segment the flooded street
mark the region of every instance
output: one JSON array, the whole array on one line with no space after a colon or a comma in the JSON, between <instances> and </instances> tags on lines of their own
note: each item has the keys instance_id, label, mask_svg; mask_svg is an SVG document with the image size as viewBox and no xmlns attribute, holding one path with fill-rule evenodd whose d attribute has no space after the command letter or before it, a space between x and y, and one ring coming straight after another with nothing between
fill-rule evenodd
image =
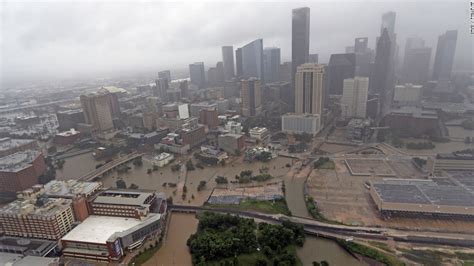
<instances>
[{"instance_id":1,"label":"flooded street","mask_svg":"<svg viewBox=\"0 0 474 266\"><path fill-rule=\"evenodd\" d=\"M322 238L307 237L305 243L303 247L297 250L298 256L304 265L312 265L312 262L315 261L320 262L324 260L328 262L330 266L331 265L349 265L353 266L364 265L364 263L362 263L353 257L348 253L334 241Z\"/></svg>"},{"instance_id":2,"label":"flooded street","mask_svg":"<svg viewBox=\"0 0 474 266\"><path fill-rule=\"evenodd\" d=\"M96 169L96 165L103 163L103 161L96 161L92 155L92 152L88 152L77 156L71 157L65 159L65 163L62 169L56 169L56 179L61 180L75 179L80 177L86 174L91 171Z\"/></svg>"},{"instance_id":3,"label":"flooded street","mask_svg":"<svg viewBox=\"0 0 474 266\"><path fill-rule=\"evenodd\" d=\"M198 221L193 214L176 213L172 213L170 221L168 225L167 234L164 239L161 248L155 253L153 257L144 264L146 266L156 266L179 265L192 265L191 255L186 244L187 240L191 234L195 233L197 229Z\"/></svg>"}]
</instances>

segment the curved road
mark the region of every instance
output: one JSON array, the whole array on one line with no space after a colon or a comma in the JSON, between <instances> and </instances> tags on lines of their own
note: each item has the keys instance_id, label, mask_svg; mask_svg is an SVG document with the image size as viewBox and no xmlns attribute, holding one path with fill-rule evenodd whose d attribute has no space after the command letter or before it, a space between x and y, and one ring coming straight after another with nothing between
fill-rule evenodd
<instances>
[{"instance_id":1,"label":"curved road","mask_svg":"<svg viewBox=\"0 0 474 266\"><path fill-rule=\"evenodd\" d=\"M211 208L199 206L169 205L169 210L179 212L192 212L207 211L233 214L256 219L275 224L280 224L285 220L297 223L303 225L306 232L308 234L335 239L345 239L352 238L385 240L389 240L419 244L447 245L451 246L474 247L474 236L465 234L449 233L400 230L382 228L350 226L323 223L312 219L297 217L291 217L280 214L274 215L251 212L232 209L225 209Z\"/></svg>"}]
</instances>

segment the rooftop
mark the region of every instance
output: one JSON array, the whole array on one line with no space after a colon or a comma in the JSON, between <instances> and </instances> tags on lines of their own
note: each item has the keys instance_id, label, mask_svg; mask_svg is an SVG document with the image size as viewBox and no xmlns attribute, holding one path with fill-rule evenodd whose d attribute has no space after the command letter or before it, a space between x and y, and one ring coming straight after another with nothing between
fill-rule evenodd
<instances>
[{"instance_id":1,"label":"rooftop","mask_svg":"<svg viewBox=\"0 0 474 266\"><path fill-rule=\"evenodd\" d=\"M28 144L35 141L36 140L30 139L14 139L6 137L7 138L0 138L0 151L3 151L11 149L24 145Z\"/></svg>"},{"instance_id":2,"label":"rooftop","mask_svg":"<svg viewBox=\"0 0 474 266\"><path fill-rule=\"evenodd\" d=\"M434 178L430 180L414 179L385 179L382 181L375 181L370 183L382 200L386 202L397 203L425 204L429 205L448 206L453 206L474 207L474 191L471 190L463 184L453 179L452 178L441 178Z\"/></svg>"},{"instance_id":3,"label":"rooftop","mask_svg":"<svg viewBox=\"0 0 474 266\"><path fill-rule=\"evenodd\" d=\"M61 197L72 198L78 195L87 195L103 186L100 182L82 182L74 180L61 181L57 180L54 180L44 185L45 194L51 197Z\"/></svg>"},{"instance_id":4,"label":"rooftop","mask_svg":"<svg viewBox=\"0 0 474 266\"><path fill-rule=\"evenodd\" d=\"M131 218L118 217L106 216L100 216L92 215L78 225L62 238L62 240L71 241L94 243L105 244L108 239L113 235L118 232L125 231L131 228L140 224L142 220Z\"/></svg>"},{"instance_id":5,"label":"rooftop","mask_svg":"<svg viewBox=\"0 0 474 266\"><path fill-rule=\"evenodd\" d=\"M35 203L34 200L24 199L19 199L12 202L0 208L0 214L24 215L28 215L41 216L46 217L56 215L60 211L71 206L72 201L70 199L58 198L52 198L40 197Z\"/></svg>"},{"instance_id":6,"label":"rooftop","mask_svg":"<svg viewBox=\"0 0 474 266\"><path fill-rule=\"evenodd\" d=\"M80 134L80 132L75 130L76 129L70 129L70 130L62 132L55 134L58 136L67 137L76 135Z\"/></svg>"},{"instance_id":7,"label":"rooftop","mask_svg":"<svg viewBox=\"0 0 474 266\"><path fill-rule=\"evenodd\" d=\"M56 246L56 242L54 241L38 239L33 239L17 237L6 236L2 236L0 239L0 252L3 250L9 250L9 252L13 251L20 254L29 255L43 256Z\"/></svg>"},{"instance_id":8,"label":"rooftop","mask_svg":"<svg viewBox=\"0 0 474 266\"><path fill-rule=\"evenodd\" d=\"M396 115L411 116L417 118L434 119L438 119L438 116L436 111L431 110L427 110L420 108L412 106L404 106L402 107L397 109L393 109L390 111L390 115Z\"/></svg>"},{"instance_id":9,"label":"rooftop","mask_svg":"<svg viewBox=\"0 0 474 266\"><path fill-rule=\"evenodd\" d=\"M172 156L171 154L163 152L156 156L155 157L154 159L160 161Z\"/></svg>"},{"instance_id":10,"label":"rooftop","mask_svg":"<svg viewBox=\"0 0 474 266\"><path fill-rule=\"evenodd\" d=\"M149 204L149 197L154 196L154 191L150 190L106 190L101 193L94 199L93 203L100 204L126 205L137 206L141 206Z\"/></svg>"},{"instance_id":11,"label":"rooftop","mask_svg":"<svg viewBox=\"0 0 474 266\"><path fill-rule=\"evenodd\" d=\"M0 171L9 172L16 172L21 170L31 165L32 161L38 157L41 153L42 152L31 150L26 150L28 151L23 151L11 154L7 156L0 158Z\"/></svg>"}]
</instances>

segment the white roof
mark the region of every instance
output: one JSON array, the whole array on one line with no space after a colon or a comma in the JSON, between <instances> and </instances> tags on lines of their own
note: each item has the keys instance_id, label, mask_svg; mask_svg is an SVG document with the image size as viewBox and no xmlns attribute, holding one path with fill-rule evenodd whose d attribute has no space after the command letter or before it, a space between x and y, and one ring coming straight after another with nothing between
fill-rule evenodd
<instances>
[{"instance_id":1,"label":"white roof","mask_svg":"<svg viewBox=\"0 0 474 266\"><path fill-rule=\"evenodd\" d=\"M137 219L121 217L101 216L91 215L62 238L62 240L68 241L72 241L105 244L107 240L115 233L127 230L141 223L141 220Z\"/></svg>"}]
</instances>

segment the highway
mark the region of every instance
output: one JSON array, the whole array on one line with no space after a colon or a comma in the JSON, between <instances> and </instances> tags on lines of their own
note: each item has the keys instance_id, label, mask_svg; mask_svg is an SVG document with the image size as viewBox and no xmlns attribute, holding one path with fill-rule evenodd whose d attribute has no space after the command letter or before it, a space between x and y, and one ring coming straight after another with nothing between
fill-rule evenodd
<instances>
[{"instance_id":1,"label":"highway","mask_svg":"<svg viewBox=\"0 0 474 266\"><path fill-rule=\"evenodd\" d=\"M306 233L312 235L334 239L343 239L352 238L387 241L389 240L417 244L424 244L441 245L465 247L474 247L474 236L466 234L420 231L405 230L382 228L370 227L350 226L324 223L311 219L299 217L291 217L280 214L274 215L244 211L233 209L227 209L211 208L199 206L169 205L169 210L177 212L197 212L206 211L232 214L259 220L274 224L280 224L285 220L297 223L303 225Z\"/></svg>"}]
</instances>

